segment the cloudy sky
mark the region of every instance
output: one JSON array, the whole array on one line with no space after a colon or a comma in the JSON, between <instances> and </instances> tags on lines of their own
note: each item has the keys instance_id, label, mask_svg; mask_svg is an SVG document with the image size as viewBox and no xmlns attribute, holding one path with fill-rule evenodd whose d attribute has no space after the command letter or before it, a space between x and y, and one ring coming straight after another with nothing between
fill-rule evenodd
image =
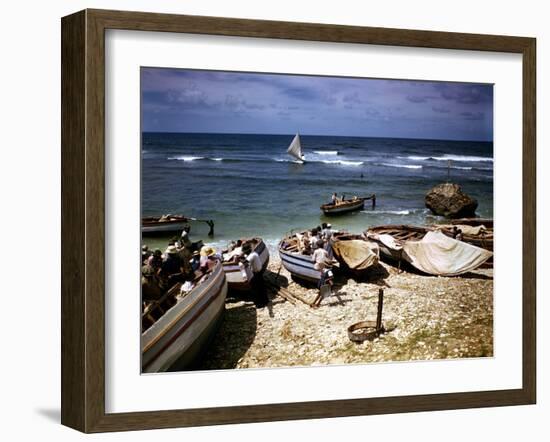
<instances>
[{"instance_id":1,"label":"cloudy sky","mask_svg":"<svg viewBox=\"0 0 550 442\"><path fill-rule=\"evenodd\" d=\"M331 77L261 74L151 68L141 68L142 103L142 131L177 132L244 133L360 136L493 141L493 86L484 84L366 79Z\"/></svg>"}]
</instances>

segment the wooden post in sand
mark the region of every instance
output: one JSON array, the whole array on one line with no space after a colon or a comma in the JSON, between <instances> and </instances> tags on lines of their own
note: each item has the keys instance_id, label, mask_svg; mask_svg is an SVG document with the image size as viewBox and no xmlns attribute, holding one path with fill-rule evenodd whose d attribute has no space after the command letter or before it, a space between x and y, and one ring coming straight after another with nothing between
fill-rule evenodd
<instances>
[{"instance_id":1,"label":"wooden post in sand","mask_svg":"<svg viewBox=\"0 0 550 442\"><path fill-rule=\"evenodd\" d=\"M384 291L381 287L379 290L378 297L378 307L377 312L376 327L376 331L377 333L381 332L382 328L382 321L383 301Z\"/></svg>"}]
</instances>

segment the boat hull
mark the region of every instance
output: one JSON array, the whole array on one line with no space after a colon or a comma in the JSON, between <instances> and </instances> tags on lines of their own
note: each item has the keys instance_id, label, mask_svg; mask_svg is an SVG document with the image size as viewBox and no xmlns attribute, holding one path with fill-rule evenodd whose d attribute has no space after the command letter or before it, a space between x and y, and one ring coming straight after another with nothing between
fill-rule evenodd
<instances>
[{"instance_id":1,"label":"boat hull","mask_svg":"<svg viewBox=\"0 0 550 442\"><path fill-rule=\"evenodd\" d=\"M223 263L223 269L226 275L229 290L242 291L248 291L252 289L251 282L253 277L253 273L250 267L239 263ZM259 256L262 266L262 272L264 272L267 268L270 258L268 249L262 239L255 249Z\"/></svg>"},{"instance_id":2,"label":"boat hull","mask_svg":"<svg viewBox=\"0 0 550 442\"><path fill-rule=\"evenodd\" d=\"M314 269L314 263L310 256L291 252L284 251L279 245L279 254L284 268L293 276L299 279L317 283L321 278L321 272Z\"/></svg>"},{"instance_id":3,"label":"boat hull","mask_svg":"<svg viewBox=\"0 0 550 442\"><path fill-rule=\"evenodd\" d=\"M325 215L331 216L332 215L339 215L363 209L364 207L364 200L358 200L360 201L350 203L344 206L338 205L327 205L321 206L321 209Z\"/></svg>"},{"instance_id":4,"label":"boat hull","mask_svg":"<svg viewBox=\"0 0 550 442\"><path fill-rule=\"evenodd\" d=\"M180 221L177 222L160 222L155 224L145 225L142 224L142 233L145 234L166 233L173 232L181 232L188 222Z\"/></svg>"},{"instance_id":5,"label":"boat hull","mask_svg":"<svg viewBox=\"0 0 550 442\"><path fill-rule=\"evenodd\" d=\"M227 282L220 262L212 272L208 279L195 288L180 301L163 315L157 322L142 334L142 372L147 373L170 371L175 369L180 370L191 367L201 352L205 349L205 345L211 337L216 328L225 308L225 300L227 293Z\"/></svg>"}]
</instances>

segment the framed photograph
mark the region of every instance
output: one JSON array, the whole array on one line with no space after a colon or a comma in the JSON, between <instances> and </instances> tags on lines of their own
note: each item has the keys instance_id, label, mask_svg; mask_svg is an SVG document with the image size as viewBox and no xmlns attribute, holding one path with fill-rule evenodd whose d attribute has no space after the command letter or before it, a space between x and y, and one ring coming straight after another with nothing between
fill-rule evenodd
<instances>
[{"instance_id":1,"label":"framed photograph","mask_svg":"<svg viewBox=\"0 0 550 442\"><path fill-rule=\"evenodd\" d=\"M87 10L62 18L62 423L85 433L528 404L536 401L536 275L535 38L96 10Z\"/></svg>"}]
</instances>

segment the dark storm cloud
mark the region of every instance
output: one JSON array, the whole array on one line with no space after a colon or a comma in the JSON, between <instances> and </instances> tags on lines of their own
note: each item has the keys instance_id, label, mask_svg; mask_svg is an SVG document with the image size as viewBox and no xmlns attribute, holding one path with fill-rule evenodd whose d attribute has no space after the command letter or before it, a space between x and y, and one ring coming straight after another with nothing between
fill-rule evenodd
<instances>
[{"instance_id":1,"label":"dark storm cloud","mask_svg":"<svg viewBox=\"0 0 550 442\"><path fill-rule=\"evenodd\" d=\"M492 88L485 85L471 85L452 83L436 83L436 89L440 91L441 96L444 100L453 101L462 104L469 104L492 103L493 97L493 93Z\"/></svg>"},{"instance_id":2,"label":"dark storm cloud","mask_svg":"<svg viewBox=\"0 0 550 442\"><path fill-rule=\"evenodd\" d=\"M293 133L362 136L492 140L493 124L493 91L491 85L459 83L288 75L187 70L143 68L141 72L142 98L142 123L145 131L264 133Z\"/></svg>"}]
</instances>

